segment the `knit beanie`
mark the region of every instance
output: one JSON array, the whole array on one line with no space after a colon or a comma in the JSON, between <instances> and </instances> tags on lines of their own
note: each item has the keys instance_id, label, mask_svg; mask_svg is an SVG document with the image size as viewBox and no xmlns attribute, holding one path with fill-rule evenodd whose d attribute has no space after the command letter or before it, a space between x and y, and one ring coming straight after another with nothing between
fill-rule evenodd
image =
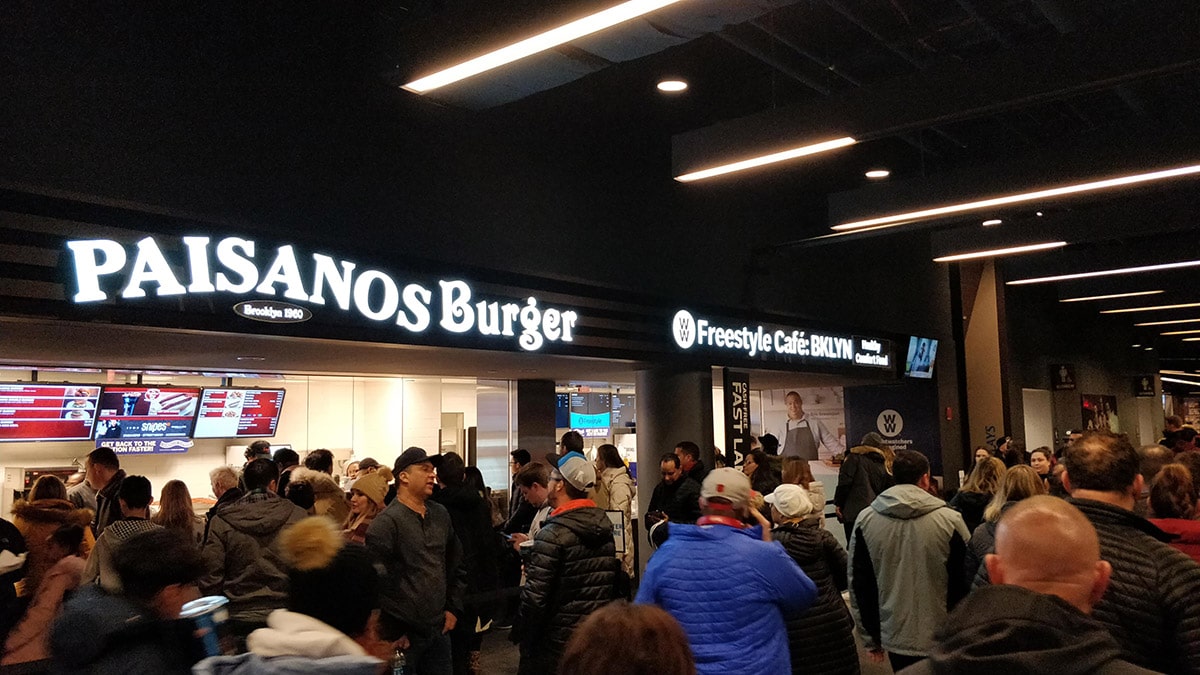
<instances>
[{"instance_id":1,"label":"knit beanie","mask_svg":"<svg viewBox=\"0 0 1200 675\"><path fill-rule=\"evenodd\" d=\"M281 554L288 568L289 578L288 610L315 618L351 637L361 635L366 628L371 612L379 607L380 583L379 575L366 548L356 544L347 544L334 524L325 516L313 516L302 520L284 530L279 539Z\"/></svg>"},{"instance_id":2,"label":"knit beanie","mask_svg":"<svg viewBox=\"0 0 1200 675\"><path fill-rule=\"evenodd\" d=\"M351 485L351 489L360 491L381 509L385 506L384 500L389 484L393 477L391 470L381 466L374 472L361 476Z\"/></svg>"}]
</instances>

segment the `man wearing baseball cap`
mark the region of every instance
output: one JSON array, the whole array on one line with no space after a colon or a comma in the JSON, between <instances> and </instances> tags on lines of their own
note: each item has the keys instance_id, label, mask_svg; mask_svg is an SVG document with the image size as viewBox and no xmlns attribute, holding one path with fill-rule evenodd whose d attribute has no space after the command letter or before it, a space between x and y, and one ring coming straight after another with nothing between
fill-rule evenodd
<instances>
[{"instance_id":1,"label":"man wearing baseball cap","mask_svg":"<svg viewBox=\"0 0 1200 675\"><path fill-rule=\"evenodd\" d=\"M724 468L711 471L703 481L700 499L702 516L694 525L672 524L669 538L648 562L636 602L656 604L666 610L683 626L695 658L698 675L784 673L791 671L785 620L804 613L817 598L817 588L777 542L760 540L761 530L746 527L745 520L752 513L749 504L751 488L749 479L738 469Z\"/></svg>"},{"instance_id":2,"label":"man wearing baseball cap","mask_svg":"<svg viewBox=\"0 0 1200 675\"><path fill-rule=\"evenodd\" d=\"M628 583L615 552L612 521L586 496L597 480L594 465L579 452L571 451L555 459L547 487L552 510L550 516L535 536L526 567L526 583L522 590L518 617L510 637L520 645L519 675L538 675L557 672L558 661L577 624L590 613L616 599L627 587Z\"/></svg>"}]
</instances>

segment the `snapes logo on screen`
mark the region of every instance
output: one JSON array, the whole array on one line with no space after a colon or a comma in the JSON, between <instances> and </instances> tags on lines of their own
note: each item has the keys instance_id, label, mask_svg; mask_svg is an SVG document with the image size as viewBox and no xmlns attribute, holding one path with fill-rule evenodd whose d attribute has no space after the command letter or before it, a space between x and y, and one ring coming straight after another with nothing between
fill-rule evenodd
<instances>
[{"instance_id":1,"label":"snapes logo on screen","mask_svg":"<svg viewBox=\"0 0 1200 675\"><path fill-rule=\"evenodd\" d=\"M170 264L154 237L146 237L130 247L109 239L67 241L73 257L75 290L72 299L77 303L102 302L110 296L101 286L102 279L116 278L123 285L118 295L125 299L145 298L148 290L160 297L194 294L225 293L271 297L280 295L288 300L324 307L330 299L343 313L352 311L374 322L388 322L413 334L423 334L435 324L450 334L473 334L490 338L514 338L521 349L534 352L548 342L572 342L579 315L574 311L541 306L533 296L518 302L475 300L472 287L462 279L437 280L435 284L408 283L402 286L387 272L371 269L360 270L356 263L313 252L302 273L301 258L292 245L261 249L253 240L233 236L215 240L201 236L186 236L180 240L187 264L181 267ZM271 304L240 302L238 313L247 318L277 322L303 321L311 316L307 309L282 302Z\"/></svg>"},{"instance_id":2,"label":"snapes logo on screen","mask_svg":"<svg viewBox=\"0 0 1200 675\"><path fill-rule=\"evenodd\" d=\"M762 357L772 353L784 356L834 362L840 361L862 366L886 368L891 366L890 341L881 339L840 336L794 329L787 330L760 325L724 326L716 321L697 317L687 310L679 310L672 319L671 328L676 343L681 349L706 348L744 352L749 358Z\"/></svg>"}]
</instances>

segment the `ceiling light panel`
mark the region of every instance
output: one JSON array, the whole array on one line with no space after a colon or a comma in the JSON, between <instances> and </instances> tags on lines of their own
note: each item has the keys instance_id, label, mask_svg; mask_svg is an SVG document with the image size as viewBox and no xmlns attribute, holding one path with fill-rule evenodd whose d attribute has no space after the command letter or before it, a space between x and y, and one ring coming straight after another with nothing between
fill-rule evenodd
<instances>
[{"instance_id":1,"label":"ceiling light panel","mask_svg":"<svg viewBox=\"0 0 1200 675\"><path fill-rule=\"evenodd\" d=\"M1113 294L1090 296L1068 298L1060 299L1059 302L1065 303L1074 302L1095 301L1122 298L1160 294L1164 292L1163 290L1156 290L1152 291L1143 291Z\"/></svg>"},{"instance_id":2,"label":"ceiling light panel","mask_svg":"<svg viewBox=\"0 0 1200 675\"><path fill-rule=\"evenodd\" d=\"M1066 246L1067 242L1060 241L1058 242L1048 242L1004 248L958 254L951 255L934 258L934 262L950 262L980 258L1005 256L1051 249Z\"/></svg>"},{"instance_id":3,"label":"ceiling light panel","mask_svg":"<svg viewBox=\"0 0 1200 675\"><path fill-rule=\"evenodd\" d=\"M1161 311L1177 309L1191 308L1200 307L1200 303L1185 303L1180 304L1153 306L1147 306L1126 308L1103 310L1099 313L1106 314L1127 313L1145 311Z\"/></svg>"},{"instance_id":4,"label":"ceiling light panel","mask_svg":"<svg viewBox=\"0 0 1200 675\"><path fill-rule=\"evenodd\" d=\"M675 180L681 182L690 182L744 170L828 151L852 145L858 142L849 136L773 153L676 176Z\"/></svg>"},{"instance_id":5,"label":"ceiling light panel","mask_svg":"<svg viewBox=\"0 0 1200 675\"><path fill-rule=\"evenodd\" d=\"M1170 320L1147 322L1136 323L1135 326L1140 327L1157 326L1174 325L1194 323L1200 323L1200 318L1195 319L1188 319Z\"/></svg>"},{"instance_id":6,"label":"ceiling light panel","mask_svg":"<svg viewBox=\"0 0 1200 675\"><path fill-rule=\"evenodd\" d=\"M1159 335L1166 336L1170 336L1189 335L1200 334L1200 329L1195 330L1170 331L1161 333Z\"/></svg>"},{"instance_id":7,"label":"ceiling light panel","mask_svg":"<svg viewBox=\"0 0 1200 675\"><path fill-rule=\"evenodd\" d=\"M1078 273L1032 278L1008 281L1005 285L1023 285L1043 283L1050 283L1069 280L1144 273L1174 269L1200 266L1200 260L1192 260L1143 266Z\"/></svg>"}]
</instances>

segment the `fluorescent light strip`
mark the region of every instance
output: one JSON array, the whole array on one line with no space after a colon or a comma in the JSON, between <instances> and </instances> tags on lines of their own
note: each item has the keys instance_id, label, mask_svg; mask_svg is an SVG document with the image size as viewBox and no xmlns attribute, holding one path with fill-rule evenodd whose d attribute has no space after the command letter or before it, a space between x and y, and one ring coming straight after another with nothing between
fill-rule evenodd
<instances>
[{"instance_id":1,"label":"fluorescent light strip","mask_svg":"<svg viewBox=\"0 0 1200 675\"><path fill-rule=\"evenodd\" d=\"M1060 241L1035 244L999 249L950 255L934 258L933 262L951 262L978 258L1003 256L1049 249L1063 247L1068 243Z\"/></svg>"},{"instance_id":2,"label":"fluorescent light strip","mask_svg":"<svg viewBox=\"0 0 1200 675\"><path fill-rule=\"evenodd\" d=\"M1139 327L1158 326L1183 324L1194 323L1200 323L1200 319L1183 319L1179 320L1170 320L1138 323L1134 326Z\"/></svg>"},{"instance_id":3,"label":"fluorescent light strip","mask_svg":"<svg viewBox=\"0 0 1200 675\"><path fill-rule=\"evenodd\" d=\"M681 182L690 182L796 158L815 154L855 144L857 140L851 137L840 138L800 147L714 167L676 176L675 180Z\"/></svg>"},{"instance_id":4,"label":"fluorescent light strip","mask_svg":"<svg viewBox=\"0 0 1200 675\"><path fill-rule=\"evenodd\" d=\"M681 0L631 0L493 51L413 81L403 86L405 90L419 94L462 80L611 27L645 14L653 12L676 3Z\"/></svg>"},{"instance_id":5,"label":"fluorescent light strip","mask_svg":"<svg viewBox=\"0 0 1200 675\"><path fill-rule=\"evenodd\" d=\"M832 227L833 230L850 230L880 225L897 225L904 222L984 209L1011 204L1047 199L1072 194L1099 190L1193 174L1200 174L1200 164L1146 173L1130 175L1109 179L1088 182L981 200L844 223Z\"/></svg>"},{"instance_id":6,"label":"fluorescent light strip","mask_svg":"<svg viewBox=\"0 0 1200 675\"><path fill-rule=\"evenodd\" d=\"M1200 260L1178 262L1107 270L1033 278L1008 281L1005 285L1023 285L1055 282L1069 280L1140 273L1200 266Z\"/></svg>"},{"instance_id":7,"label":"fluorescent light strip","mask_svg":"<svg viewBox=\"0 0 1200 675\"><path fill-rule=\"evenodd\" d=\"M1156 290L1154 291L1147 291L1123 293L1103 295L1070 298L1060 299L1059 302L1064 303L1102 300L1131 297L1151 295L1163 293L1163 290Z\"/></svg>"},{"instance_id":8,"label":"fluorescent light strip","mask_svg":"<svg viewBox=\"0 0 1200 675\"><path fill-rule=\"evenodd\" d=\"M1200 341L1200 337L1194 337L1192 338L1183 338L1183 341L1188 342L1195 342Z\"/></svg>"},{"instance_id":9,"label":"fluorescent light strip","mask_svg":"<svg viewBox=\"0 0 1200 675\"><path fill-rule=\"evenodd\" d=\"M1196 386L1200 386L1200 382L1186 380L1182 380L1174 378L1164 377L1160 377L1161 381L1175 383L1180 384L1184 384Z\"/></svg>"},{"instance_id":10,"label":"fluorescent light strip","mask_svg":"<svg viewBox=\"0 0 1200 675\"><path fill-rule=\"evenodd\" d=\"M1160 333L1160 335L1165 336L1191 335L1200 334L1200 329L1196 330L1192 330L1172 331Z\"/></svg>"},{"instance_id":11,"label":"fluorescent light strip","mask_svg":"<svg viewBox=\"0 0 1200 675\"><path fill-rule=\"evenodd\" d=\"M1200 307L1200 303L1186 303L1182 304L1155 306L1149 306L1126 308L1103 310L1099 313L1104 314L1109 314L1126 313L1144 311L1156 311Z\"/></svg>"}]
</instances>

